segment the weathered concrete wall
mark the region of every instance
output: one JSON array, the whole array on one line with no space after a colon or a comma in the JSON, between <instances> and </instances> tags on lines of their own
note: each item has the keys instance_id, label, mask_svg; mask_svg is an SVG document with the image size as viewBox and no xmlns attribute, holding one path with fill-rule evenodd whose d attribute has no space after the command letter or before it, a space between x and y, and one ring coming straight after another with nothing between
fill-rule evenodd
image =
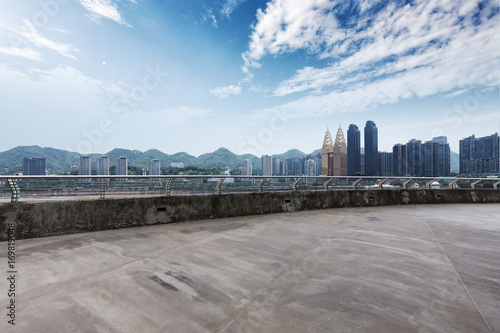
<instances>
[{"instance_id":1,"label":"weathered concrete wall","mask_svg":"<svg viewBox=\"0 0 500 333\"><path fill-rule=\"evenodd\" d=\"M457 189L455 190L375 190L315 191L248 193L238 193L218 195L207 195L152 197L75 201L30 202L8 203L0 204L0 241L7 241L8 223L15 222L16 239L30 238L147 225L249 215L330 208L415 204L444 203L500 203L500 190L471 190Z\"/></svg>"}]
</instances>

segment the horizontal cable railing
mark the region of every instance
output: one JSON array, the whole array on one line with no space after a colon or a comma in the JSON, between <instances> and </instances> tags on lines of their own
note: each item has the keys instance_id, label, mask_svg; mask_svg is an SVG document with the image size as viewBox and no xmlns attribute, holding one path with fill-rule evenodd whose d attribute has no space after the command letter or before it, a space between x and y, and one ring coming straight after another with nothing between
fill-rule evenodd
<instances>
[{"instance_id":1,"label":"horizontal cable railing","mask_svg":"<svg viewBox=\"0 0 500 333\"><path fill-rule=\"evenodd\" d=\"M49 197L53 198L75 196L98 196L103 200L106 196L137 195L162 195L217 194L237 192L291 191L310 190L355 190L378 189L384 190L399 189L456 189L460 188L481 189L497 189L500 184L500 177L478 178L432 177L396 177L374 176L268 176L214 175L69 175L49 175L47 176L0 176L0 197L11 197L11 202L18 202L20 197Z\"/></svg>"}]
</instances>

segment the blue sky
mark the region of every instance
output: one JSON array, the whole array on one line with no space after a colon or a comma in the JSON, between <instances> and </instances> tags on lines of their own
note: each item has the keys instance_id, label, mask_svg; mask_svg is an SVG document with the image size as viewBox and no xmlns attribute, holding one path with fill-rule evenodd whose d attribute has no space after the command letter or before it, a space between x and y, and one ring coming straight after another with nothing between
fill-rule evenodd
<instances>
[{"instance_id":1,"label":"blue sky","mask_svg":"<svg viewBox=\"0 0 500 333\"><path fill-rule=\"evenodd\" d=\"M471 135L486 136L500 131L500 25L498 1L452 0L404 1L329 0L205 0L165 1L129 0L58 0L20 1L0 0L0 99L1 111L0 152L19 145L40 145L87 153L104 153L116 147L145 151L153 147L169 154L184 151L196 156L225 146L237 154L251 153L256 155L281 153L295 147L307 153L321 147L326 127L335 133L340 123L345 132L352 122L362 130L367 120L373 120L379 128L379 150L390 151L394 143L405 143L411 139L430 140L433 136L446 135L453 151L458 152L458 140Z\"/></svg>"}]
</instances>

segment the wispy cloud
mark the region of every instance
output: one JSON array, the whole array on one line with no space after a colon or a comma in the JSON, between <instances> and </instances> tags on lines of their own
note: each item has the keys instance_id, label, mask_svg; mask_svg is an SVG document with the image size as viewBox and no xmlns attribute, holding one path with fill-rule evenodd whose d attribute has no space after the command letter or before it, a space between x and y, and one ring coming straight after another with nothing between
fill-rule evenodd
<instances>
[{"instance_id":1,"label":"wispy cloud","mask_svg":"<svg viewBox=\"0 0 500 333\"><path fill-rule=\"evenodd\" d=\"M104 17L126 26L130 27L132 26L123 19L116 6L111 0L79 0L80 4L86 9L91 12L92 18L94 19L97 17ZM133 3L136 3L136 1L129 0Z\"/></svg>"},{"instance_id":2,"label":"wispy cloud","mask_svg":"<svg viewBox=\"0 0 500 333\"><path fill-rule=\"evenodd\" d=\"M213 8L205 7L205 12L202 17L202 21L207 22L207 21L211 23L211 24L214 28L218 28L217 20L214 14Z\"/></svg>"},{"instance_id":3,"label":"wispy cloud","mask_svg":"<svg viewBox=\"0 0 500 333\"><path fill-rule=\"evenodd\" d=\"M10 32L15 34L20 37L21 40L26 43L30 43L34 46L41 48L45 48L72 59L77 59L72 53L78 51L73 45L59 42L55 42L43 36L33 24L27 20L23 20L23 26L19 26L12 28L8 28ZM10 54L16 55L35 60L41 60L41 56L36 51L32 51L31 48L25 48L21 49L17 48L7 48L7 52L11 52Z\"/></svg>"},{"instance_id":4,"label":"wispy cloud","mask_svg":"<svg viewBox=\"0 0 500 333\"><path fill-rule=\"evenodd\" d=\"M227 17L231 17L230 16L235 9L241 4L247 1L248 0L226 0L223 4L221 10L220 9L221 14Z\"/></svg>"},{"instance_id":5,"label":"wispy cloud","mask_svg":"<svg viewBox=\"0 0 500 333\"><path fill-rule=\"evenodd\" d=\"M238 86L230 85L231 86L221 87L217 87L211 90L210 89L210 93L220 99L224 99L229 97L232 95L240 95L241 93L241 88L238 84Z\"/></svg>"},{"instance_id":6,"label":"wispy cloud","mask_svg":"<svg viewBox=\"0 0 500 333\"><path fill-rule=\"evenodd\" d=\"M378 104L395 103L401 99L467 90L479 85L498 85L498 81L484 79L490 75L498 75L500 29L499 24L498 6L492 2L470 1L414 1L411 5L392 2L374 4L366 0L350 2L349 7L344 1L319 1L272 0L264 11L259 10L248 49L243 55L244 62L243 71L247 73L260 66L260 60L267 55L292 53L298 50L305 50L319 59L331 60L330 65L324 68L306 67L297 71L293 77L282 82L274 91L274 96L283 96L301 92L313 92L310 96L279 107L303 115L320 112L331 113L372 107Z\"/></svg>"},{"instance_id":7,"label":"wispy cloud","mask_svg":"<svg viewBox=\"0 0 500 333\"><path fill-rule=\"evenodd\" d=\"M0 48L0 53L2 53L8 55L19 56L28 59L32 60L41 61L42 59L41 54L38 52L28 48L27 48L26 48L4 47L6 48Z\"/></svg>"}]
</instances>

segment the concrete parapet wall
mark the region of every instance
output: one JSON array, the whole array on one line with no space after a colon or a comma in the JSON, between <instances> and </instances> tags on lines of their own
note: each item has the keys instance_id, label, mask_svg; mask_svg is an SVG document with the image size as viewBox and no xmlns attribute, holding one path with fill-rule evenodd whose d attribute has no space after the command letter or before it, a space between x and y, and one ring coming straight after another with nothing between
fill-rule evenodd
<instances>
[{"instance_id":1,"label":"concrete parapet wall","mask_svg":"<svg viewBox=\"0 0 500 333\"><path fill-rule=\"evenodd\" d=\"M249 215L331 208L440 203L500 203L500 190L471 190L465 189L443 190L426 190L369 190L315 191L248 193L237 193L217 195L205 195L125 198L121 199L49 201L45 202L25 202L0 204L0 241L6 241L8 237L8 223L16 222L15 234L16 239L31 238L147 225Z\"/></svg>"}]
</instances>

